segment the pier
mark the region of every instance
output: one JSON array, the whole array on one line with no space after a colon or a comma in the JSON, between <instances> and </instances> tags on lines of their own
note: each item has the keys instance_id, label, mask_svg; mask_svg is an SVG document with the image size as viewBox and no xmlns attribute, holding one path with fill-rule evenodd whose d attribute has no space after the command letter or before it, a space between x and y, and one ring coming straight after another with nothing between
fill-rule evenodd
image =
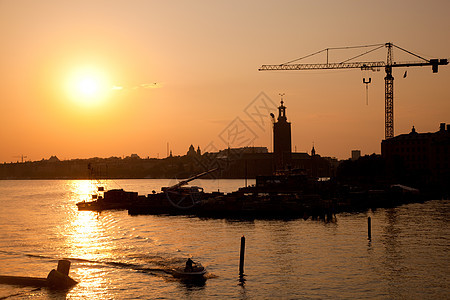
<instances>
[{"instance_id":1,"label":"pier","mask_svg":"<svg viewBox=\"0 0 450 300\"><path fill-rule=\"evenodd\" d=\"M46 278L33 277L21 276L14 276L0 275L0 284L4 284L22 286L38 287L39 288L43 287L53 289L67 289L77 284L78 283L69 276L70 265L70 261L66 260L59 260L57 269L52 269Z\"/></svg>"}]
</instances>

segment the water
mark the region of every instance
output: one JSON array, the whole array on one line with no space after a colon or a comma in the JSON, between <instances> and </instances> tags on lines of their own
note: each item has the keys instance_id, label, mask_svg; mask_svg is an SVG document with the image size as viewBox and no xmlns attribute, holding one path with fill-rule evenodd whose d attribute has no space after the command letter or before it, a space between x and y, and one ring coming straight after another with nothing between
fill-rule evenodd
<instances>
[{"instance_id":1,"label":"water","mask_svg":"<svg viewBox=\"0 0 450 300\"><path fill-rule=\"evenodd\" d=\"M87 198L93 187L89 181L55 180L51 181L0 181L0 275L12 275L46 277L49 271L57 266L57 259L70 258L72 262L70 276L80 282L74 288L64 292L4 285L0 285L0 298L17 299L264 299L328 299L332 298L423 299L450 299L449 279L450 275L450 233L449 228L450 200L431 201L365 213L338 213L335 222L327 223L309 220L266 220L244 221L217 219L203 219L181 216L129 216L126 211L89 212L77 210L75 203ZM209 271L207 283L198 285L182 283L163 271L183 264L189 256L202 263ZM118 180L107 185L146 194L173 182L169 180ZM207 190L231 191L244 184L242 180L198 180L192 183L202 186ZM238 274L240 238L246 236L245 282L240 282ZM367 240L367 216L372 217L372 241Z\"/></svg>"}]
</instances>

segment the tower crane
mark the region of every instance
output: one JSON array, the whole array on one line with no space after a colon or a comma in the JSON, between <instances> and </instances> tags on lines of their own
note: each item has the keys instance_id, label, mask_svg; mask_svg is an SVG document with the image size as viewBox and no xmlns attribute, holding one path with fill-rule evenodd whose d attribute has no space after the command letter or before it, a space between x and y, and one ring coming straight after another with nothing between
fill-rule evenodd
<instances>
[{"instance_id":1,"label":"tower crane","mask_svg":"<svg viewBox=\"0 0 450 300\"><path fill-rule=\"evenodd\" d=\"M327 48L303 57L278 65L262 65L259 71L292 70L306 70L329 69L345 69L358 68L362 70L376 70L381 68L385 68L386 75L384 79L385 81L385 139L393 138L394 134L394 120L393 109L394 103L393 84L394 78L392 74L392 69L398 67L427 66L432 66L432 73L438 73L438 65L448 65L448 59L427 59L402 48L389 42L384 44L379 44L359 46ZM330 50L345 49L353 49L356 48L372 48L363 53L338 63L328 61L328 55ZM353 60L383 47L387 47L387 57L386 61L356 62L350 62ZM420 60L401 62L395 62L393 58L393 49L394 47L407 53L419 59ZM325 52L327 59L326 63L302 64L294 62Z\"/></svg>"},{"instance_id":2,"label":"tower crane","mask_svg":"<svg viewBox=\"0 0 450 300\"><path fill-rule=\"evenodd\" d=\"M24 161L24 157L25 159L28 157L23 155L23 154L18 156L12 156L15 158L21 158L21 162L23 163Z\"/></svg>"}]
</instances>

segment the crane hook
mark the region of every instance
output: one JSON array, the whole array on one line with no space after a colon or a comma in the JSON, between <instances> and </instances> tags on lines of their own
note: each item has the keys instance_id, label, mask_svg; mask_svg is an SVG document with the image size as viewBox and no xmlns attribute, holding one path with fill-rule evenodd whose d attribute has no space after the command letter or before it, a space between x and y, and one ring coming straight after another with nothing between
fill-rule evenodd
<instances>
[{"instance_id":1,"label":"crane hook","mask_svg":"<svg viewBox=\"0 0 450 300\"><path fill-rule=\"evenodd\" d=\"M366 86L366 105L368 105L368 84L371 83L371 79L370 76L366 82L366 78L363 78L363 82Z\"/></svg>"}]
</instances>

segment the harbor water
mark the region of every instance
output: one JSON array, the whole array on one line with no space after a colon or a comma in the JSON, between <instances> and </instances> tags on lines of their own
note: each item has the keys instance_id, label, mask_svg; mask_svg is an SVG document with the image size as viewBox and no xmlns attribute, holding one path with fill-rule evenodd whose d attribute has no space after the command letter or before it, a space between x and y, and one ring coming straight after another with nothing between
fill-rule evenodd
<instances>
[{"instance_id":1,"label":"harbor water","mask_svg":"<svg viewBox=\"0 0 450 300\"><path fill-rule=\"evenodd\" d=\"M70 275L80 283L68 291L58 291L0 284L0 298L15 299L337 299L450 299L450 200L435 200L364 212L338 214L332 222L299 219L287 220L245 220L205 219L189 216L128 215L127 211L106 211L101 213L77 210L76 203L88 199L94 187L90 181L78 180L59 180L0 181L0 275L46 277L50 270L56 268L58 259L66 258L71 261ZM179 281L166 272L172 268L183 266L188 256L208 269L207 282L194 284ZM175 181L146 179L106 181L106 188L119 188L145 195L171 184ZM244 184L244 180L196 180L190 184L202 186L207 191L231 192ZM240 238L243 234L246 238L244 277L239 277ZM371 240L368 239L367 219L370 215L372 226Z\"/></svg>"}]
</instances>

